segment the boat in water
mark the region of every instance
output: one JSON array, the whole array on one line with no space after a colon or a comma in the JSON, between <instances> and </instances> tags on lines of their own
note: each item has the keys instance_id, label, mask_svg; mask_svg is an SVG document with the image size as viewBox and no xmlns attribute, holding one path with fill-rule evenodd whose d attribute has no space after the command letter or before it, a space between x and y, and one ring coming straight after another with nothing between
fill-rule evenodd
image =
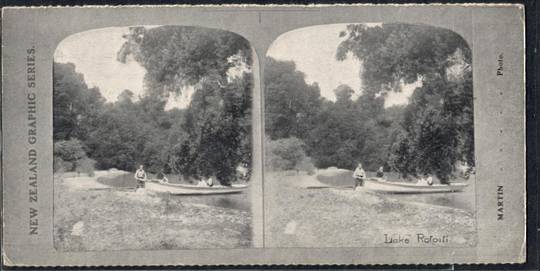
<instances>
[{"instance_id":1,"label":"boat in water","mask_svg":"<svg viewBox=\"0 0 540 271\"><path fill-rule=\"evenodd\" d=\"M145 188L156 192L167 193L178 195L202 195L223 194L227 194L240 193L244 191L249 187L245 184L233 184L230 186L215 185L211 186L205 186L182 184L177 184L161 182L151 181L145 182Z\"/></svg>"},{"instance_id":2,"label":"boat in water","mask_svg":"<svg viewBox=\"0 0 540 271\"><path fill-rule=\"evenodd\" d=\"M381 178L371 178L364 181L363 188L372 191L382 193L406 194L425 193L439 193L460 192L468 186L468 183L452 183L447 185L445 184L431 184L433 185L411 183L397 182L389 182Z\"/></svg>"}]
</instances>

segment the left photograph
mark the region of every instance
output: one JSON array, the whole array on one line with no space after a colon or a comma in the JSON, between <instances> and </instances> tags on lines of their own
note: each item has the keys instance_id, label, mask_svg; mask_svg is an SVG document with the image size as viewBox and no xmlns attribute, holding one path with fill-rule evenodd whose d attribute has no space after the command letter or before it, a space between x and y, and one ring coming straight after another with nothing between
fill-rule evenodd
<instances>
[{"instance_id":1,"label":"left photograph","mask_svg":"<svg viewBox=\"0 0 540 271\"><path fill-rule=\"evenodd\" d=\"M62 41L55 51L53 68L54 206L54 246L59 251L145 250L252 247L253 239L251 190L252 158L252 101L253 85L252 64L256 57L248 41L240 35L223 30L189 26L134 26L102 28L73 34Z\"/></svg>"}]
</instances>

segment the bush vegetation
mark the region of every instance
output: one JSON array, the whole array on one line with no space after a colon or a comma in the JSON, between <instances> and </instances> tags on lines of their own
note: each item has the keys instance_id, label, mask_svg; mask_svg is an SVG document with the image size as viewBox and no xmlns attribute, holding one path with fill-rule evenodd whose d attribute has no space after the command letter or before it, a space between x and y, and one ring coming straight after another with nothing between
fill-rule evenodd
<instances>
[{"instance_id":1,"label":"bush vegetation","mask_svg":"<svg viewBox=\"0 0 540 271\"><path fill-rule=\"evenodd\" d=\"M115 168L132 172L140 163L150 172L164 171L196 178L215 176L223 185L235 181L236 167L240 164L251 166L251 110L253 79L251 73L251 49L246 39L230 32L199 27L162 26L150 29L133 26L125 37L125 42L118 52L118 62L136 61L146 69L144 93L136 98L132 91L124 90L115 102L107 102L100 94L100 89L87 87L82 74L78 73L73 63L54 63L54 112L55 170L88 172L95 162L96 169ZM165 109L170 95L180 95L188 87L194 90L190 103L186 108Z\"/></svg>"},{"instance_id":2,"label":"bush vegetation","mask_svg":"<svg viewBox=\"0 0 540 271\"><path fill-rule=\"evenodd\" d=\"M266 154L265 159L266 167L272 170L294 170L310 172L314 171L314 167L311 163L310 159L306 155L304 150L305 144L300 139L293 137L289 138L285 138L274 140L274 141L267 139L265 147Z\"/></svg>"},{"instance_id":3,"label":"bush vegetation","mask_svg":"<svg viewBox=\"0 0 540 271\"><path fill-rule=\"evenodd\" d=\"M75 171L79 174L84 173L90 176L94 176L94 169L95 161L87 157L86 153L84 150L84 146L80 140L76 139L72 139L68 140L61 140L54 143L53 162L53 168L54 172L66 172Z\"/></svg>"},{"instance_id":4,"label":"bush vegetation","mask_svg":"<svg viewBox=\"0 0 540 271\"><path fill-rule=\"evenodd\" d=\"M268 59L265 68L265 130L270 139L278 144L283 139L296 138L302 142L295 142L295 146L301 145L306 155L310 157L317 168L335 167L353 169L360 161L367 170L376 171L380 166L403 174L415 176L434 175L444 183L455 175L458 164L474 169L474 138L471 51L464 39L452 31L429 26L390 23L371 27L361 24L349 24L339 35L344 39L336 49L337 61L352 57L360 60L362 89L357 98L353 98L354 89L344 84L335 89L335 102L321 97L318 85L306 83L304 74L297 70L294 62ZM405 86L416 85L416 87L406 106L385 106L385 99L389 93L402 91ZM267 151L268 161L275 161L274 151ZM291 167L286 162L284 168Z\"/></svg>"}]
</instances>

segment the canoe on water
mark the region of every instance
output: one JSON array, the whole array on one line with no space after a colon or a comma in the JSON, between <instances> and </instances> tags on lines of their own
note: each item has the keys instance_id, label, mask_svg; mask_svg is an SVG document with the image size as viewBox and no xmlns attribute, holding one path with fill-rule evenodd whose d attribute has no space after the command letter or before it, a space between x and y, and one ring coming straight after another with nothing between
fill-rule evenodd
<instances>
[{"instance_id":1,"label":"canoe on water","mask_svg":"<svg viewBox=\"0 0 540 271\"><path fill-rule=\"evenodd\" d=\"M248 186L244 184L234 184L230 186L226 186L216 185L209 187L194 185L181 184L177 184L158 182L151 182L149 181L145 183L145 188L153 191L178 195L200 195L223 194L227 194L240 193L247 189Z\"/></svg>"},{"instance_id":2,"label":"canoe on water","mask_svg":"<svg viewBox=\"0 0 540 271\"><path fill-rule=\"evenodd\" d=\"M398 182L388 182L383 179L377 178L371 178L364 181L363 187L368 190L381 193L393 193L397 194L400 193L404 194L425 193L441 193L456 192L460 192L469 185L466 183L453 183L448 185L442 184L425 185L421 184Z\"/></svg>"}]
</instances>

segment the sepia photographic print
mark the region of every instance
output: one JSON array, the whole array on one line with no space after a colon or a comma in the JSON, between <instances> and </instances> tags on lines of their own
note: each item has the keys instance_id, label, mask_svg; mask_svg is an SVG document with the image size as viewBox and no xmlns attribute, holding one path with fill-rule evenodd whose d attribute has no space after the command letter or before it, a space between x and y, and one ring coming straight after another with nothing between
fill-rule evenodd
<instances>
[{"instance_id":1,"label":"sepia photographic print","mask_svg":"<svg viewBox=\"0 0 540 271\"><path fill-rule=\"evenodd\" d=\"M524 6L509 4L487 5L336 5L252 5L71 7L9 8L2 9L2 118L3 264L7 266L58 267L277 265L467 264L522 263L526 258L526 190Z\"/></svg>"},{"instance_id":2,"label":"sepia photographic print","mask_svg":"<svg viewBox=\"0 0 540 271\"><path fill-rule=\"evenodd\" d=\"M252 53L248 41L236 34L226 31L199 27L179 26L134 26L91 30L72 35L61 42L55 53L53 70L54 208L54 240L56 249L73 251L86 250L163 249L249 247L251 241L249 183L251 167L251 110L253 79L251 73ZM101 50L91 50L99 46Z\"/></svg>"},{"instance_id":3,"label":"sepia photographic print","mask_svg":"<svg viewBox=\"0 0 540 271\"><path fill-rule=\"evenodd\" d=\"M265 169L267 229L266 242L269 246L302 247L383 246L436 246L474 245L476 240L474 194L475 174L472 69L471 49L463 38L449 30L430 26L396 23L322 25L296 29L282 35L269 47L265 69Z\"/></svg>"}]
</instances>

